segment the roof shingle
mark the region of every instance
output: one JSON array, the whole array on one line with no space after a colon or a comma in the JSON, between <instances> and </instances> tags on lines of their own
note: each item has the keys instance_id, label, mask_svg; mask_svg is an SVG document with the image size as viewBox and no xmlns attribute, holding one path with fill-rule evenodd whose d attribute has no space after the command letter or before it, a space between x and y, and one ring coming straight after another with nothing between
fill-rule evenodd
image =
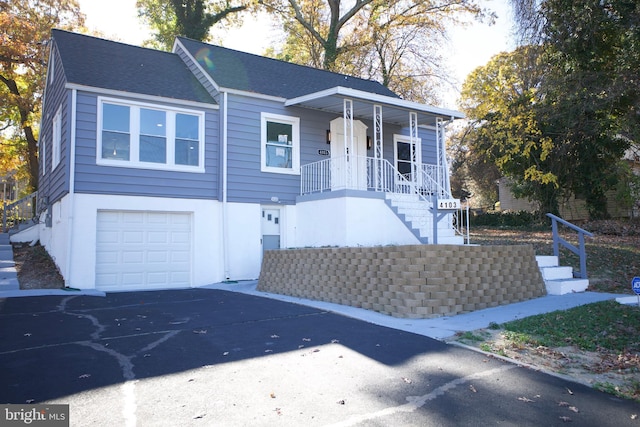
<instances>
[{"instance_id":1,"label":"roof shingle","mask_svg":"<svg viewBox=\"0 0 640 427\"><path fill-rule=\"evenodd\" d=\"M139 47L80 34L54 29L52 35L60 55L67 82L91 87L206 103L216 103L213 99L177 55L172 53Z\"/></svg>"},{"instance_id":2,"label":"roof shingle","mask_svg":"<svg viewBox=\"0 0 640 427\"><path fill-rule=\"evenodd\" d=\"M289 99L339 86L391 97L398 98L396 94L378 82L354 77L247 53L205 43L182 37L178 37L179 41L192 56L220 87L245 91Z\"/></svg>"}]
</instances>

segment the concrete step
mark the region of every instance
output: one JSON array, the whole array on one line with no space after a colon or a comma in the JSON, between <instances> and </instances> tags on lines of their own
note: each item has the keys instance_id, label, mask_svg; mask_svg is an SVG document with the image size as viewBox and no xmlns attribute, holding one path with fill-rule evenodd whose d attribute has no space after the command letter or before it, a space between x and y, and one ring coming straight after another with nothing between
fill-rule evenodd
<instances>
[{"instance_id":1,"label":"concrete step","mask_svg":"<svg viewBox=\"0 0 640 427\"><path fill-rule=\"evenodd\" d=\"M566 266L558 266L554 267L547 267L539 268L545 281L549 280L553 280L572 279L573 277L573 268Z\"/></svg>"},{"instance_id":2,"label":"concrete step","mask_svg":"<svg viewBox=\"0 0 640 427\"><path fill-rule=\"evenodd\" d=\"M540 268L547 267L555 267L559 266L559 261L557 256L536 256L536 260L538 265Z\"/></svg>"},{"instance_id":3,"label":"concrete step","mask_svg":"<svg viewBox=\"0 0 640 427\"><path fill-rule=\"evenodd\" d=\"M546 280L545 283L548 295L563 295L568 293L581 292L585 292L589 284L589 279L562 279L558 280Z\"/></svg>"}]
</instances>

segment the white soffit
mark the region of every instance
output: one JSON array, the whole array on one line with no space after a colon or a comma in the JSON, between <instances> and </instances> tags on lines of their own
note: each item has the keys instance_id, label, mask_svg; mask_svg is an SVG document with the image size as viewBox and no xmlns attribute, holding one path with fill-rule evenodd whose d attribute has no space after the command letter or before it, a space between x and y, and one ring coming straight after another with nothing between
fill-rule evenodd
<instances>
[{"instance_id":1,"label":"white soffit","mask_svg":"<svg viewBox=\"0 0 640 427\"><path fill-rule=\"evenodd\" d=\"M418 121L420 125L434 125L437 117L445 120L465 118L463 114L458 111L429 106L424 104L343 87L339 86L329 89L290 99L285 102L285 106L298 106L343 115L343 99L349 99L353 100L353 118L373 119L373 104L381 105L383 122L406 126L409 122L409 113L414 112L418 114Z\"/></svg>"}]
</instances>

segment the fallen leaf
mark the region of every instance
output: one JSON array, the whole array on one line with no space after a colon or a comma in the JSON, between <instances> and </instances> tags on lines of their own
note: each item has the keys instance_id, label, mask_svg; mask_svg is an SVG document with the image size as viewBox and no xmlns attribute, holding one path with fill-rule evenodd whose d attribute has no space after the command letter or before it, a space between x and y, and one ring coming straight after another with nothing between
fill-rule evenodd
<instances>
[{"instance_id":1,"label":"fallen leaf","mask_svg":"<svg viewBox=\"0 0 640 427\"><path fill-rule=\"evenodd\" d=\"M470 385L469 388L472 392L476 393L477 391L473 385Z\"/></svg>"}]
</instances>

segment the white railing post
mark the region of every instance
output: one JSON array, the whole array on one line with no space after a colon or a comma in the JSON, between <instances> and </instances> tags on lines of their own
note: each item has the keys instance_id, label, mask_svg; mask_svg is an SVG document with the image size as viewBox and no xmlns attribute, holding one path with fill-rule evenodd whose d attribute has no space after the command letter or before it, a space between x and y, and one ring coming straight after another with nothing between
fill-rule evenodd
<instances>
[{"instance_id":1,"label":"white railing post","mask_svg":"<svg viewBox=\"0 0 640 427\"><path fill-rule=\"evenodd\" d=\"M410 112L410 144L411 172L411 180L417 188L419 188L418 175L418 163L416 145L418 142L418 121L416 112Z\"/></svg>"},{"instance_id":2,"label":"white railing post","mask_svg":"<svg viewBox=\"0 0 640 427\"><path fill-rule=\"evenodd\" d=\"M382 105L373 105L374 123L374 152L376 173L375 174L375 187L376 191L381 191L380 187L383 179L383 171L381 167L380 160L383 159L383 134L382 111Z\"/></svg>"},{"instance_id":3,"label":"white railing post","mask_svg":"<svg viewBox=\"0 0 640 427\"><path fill-rule=\"evenodd\" d=\"M346 188L351 188L352 174L352 164L350 156L354 153L353 146L353 104L351 99L344 99L343 106L344 147L345 165L344 172L346 176L345 179Z\"/></svg>"}]
</instances>

